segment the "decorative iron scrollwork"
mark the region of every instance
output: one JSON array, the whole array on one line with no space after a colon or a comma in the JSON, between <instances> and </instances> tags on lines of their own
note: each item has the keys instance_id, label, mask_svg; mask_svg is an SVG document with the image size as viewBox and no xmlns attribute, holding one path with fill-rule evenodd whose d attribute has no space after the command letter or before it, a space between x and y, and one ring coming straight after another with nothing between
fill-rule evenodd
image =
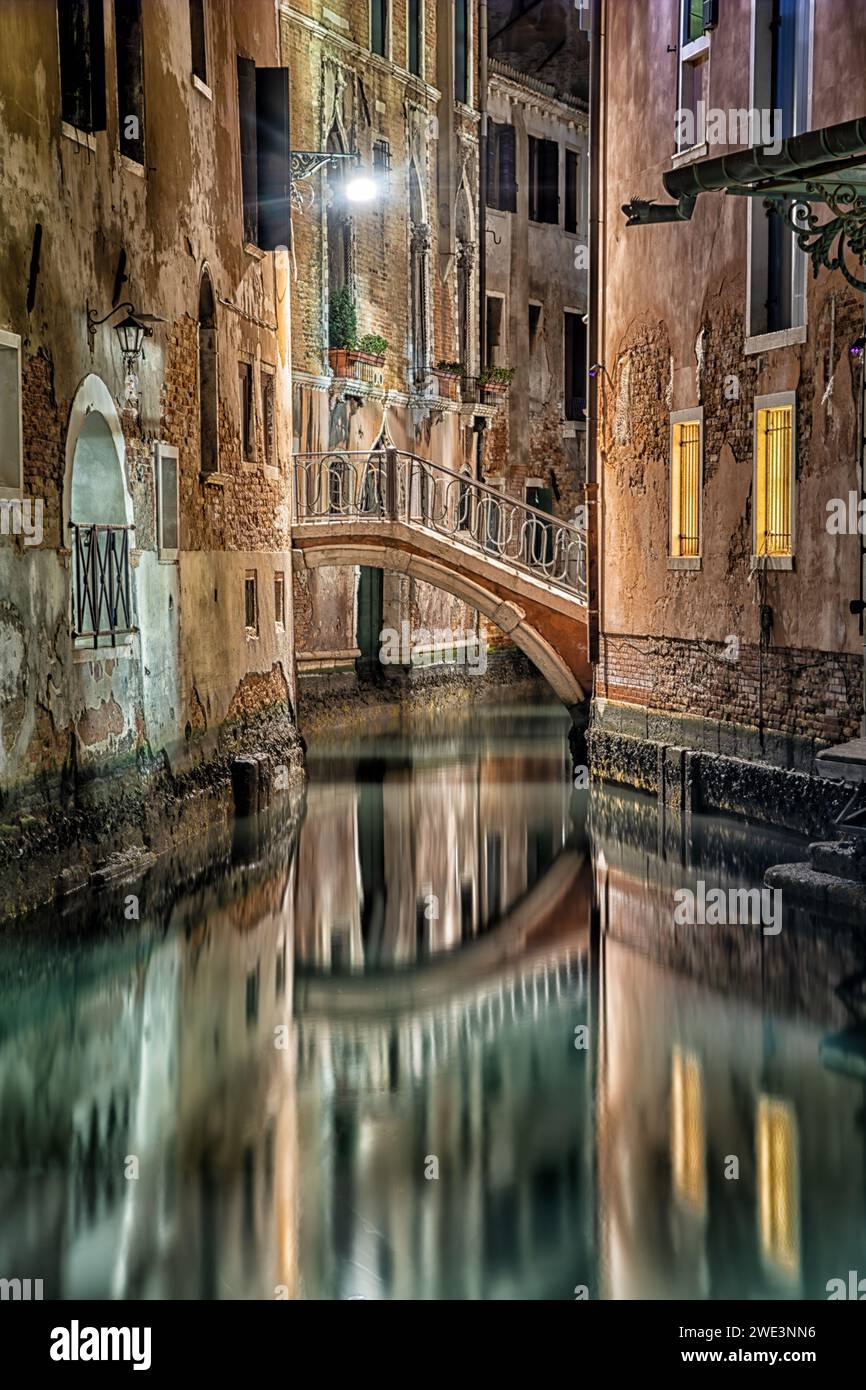
<instances>
[{"instance_id":1,"label":"decorative iron scrollwork","mask_svg":"<svg viewBox=\"0 0 866 1390\"><path fill-rule=\"evenodd\" d=\"M863 264L866 251L866 199L853 184L843 184L830 188L818 183L807 183L805 194L786 200L778 197L764 199L764 207L782 218L795 234L798 246L811 258L813 276L817 276L820 266L839 271L856 290L866 291L866 278L857 278L846 264L846 253L851 252ZM818 202L825 203L832 215L829 220L822 223L811 205Z\"/></svg>"}]
</instances>

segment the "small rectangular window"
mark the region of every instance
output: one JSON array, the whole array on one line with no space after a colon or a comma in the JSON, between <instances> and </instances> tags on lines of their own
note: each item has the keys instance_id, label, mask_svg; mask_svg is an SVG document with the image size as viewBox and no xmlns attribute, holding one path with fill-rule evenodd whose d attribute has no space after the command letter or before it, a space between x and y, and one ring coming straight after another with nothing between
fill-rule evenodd
<instances>
[{"instance_id":1,"label":"small rectangular window","mask_svg":"<svg viewBox=\"0 0 866 1390\"><path fill-rule=\"evenodd\" d=\"M245 462L255 462L254 418L253 407L253 367L251 362L240 362L239 367L240 405L242 457Z\"/></svg>"},{"instance_id":2,"label":"small rectangular window","mask_svg":"<svg viewBox=\"0 0 866 1390\"><path fill-rule=\"evenodd\" d=\"M119 147L122 154L139 164L144 164L144 90L141 0L114 0Z\"/></svg>"},{"instance_id":3,"label":"small rectangular window","mask_svg":"<svg viewBox=\"0 0 866 1390\"><path fill-rule=\"evenodd\" d=\"M755 555L759 557L791 557L793 553L794 499L794 403L759 397L756 402L755 421L754 531Z\"/></svg>"},{"instance_id":4,"label":"small rectangular window","mask_svg":"<svg viewBox=\"0 0 866 1390\"><path fill-rule=\"evenodd\" d=\"M57 0L61 98L61 119L81 131L91 132L106 129L104 29L103 0Z\"/></svg>"},{"instance_id":5,"label":"small rectangular window","mask_svg":"<svg viewBox=\"0 0 866 1390\"><path fill-rule=\"evenodd\" d=\"M203 84L207 85L207 64L205 18L204 0L189 0L191 48L192 72Z\"/></svg>"},{"instance_id":6,"label":"small rectangular window","mask_svg":"<svg viewBox=\"0 0 866 1390\"><path fill-rule=\"evenodd\" d=\"M248 637L259 637L259 615L258 608L257 575L255 569L246 572L244 584L245 620L246 633Z\"/></svg>"},{"instance_id":7,"label":"small rectangular window","mask_svg":"<svg viewBox=\"0 0 866 1390\"><path fill-rule=\"evenodd\" d=\"M423 70L423 0L408 0L408 65L410 73L421 76Z\"/></svg>"},{"instance_id":8,"label":"small rectangular window","mask_svg":"<svg viewBox=\"0 0 866 1390\"><path fill-rule=\"evenodd\" d=\"M261 417L262 439L265 465L271 467L276 466L276 433L275 392L275 375L271 368L261 366Z\"/></svg>"},{"instance_id":9,"label":"small rectangular window","mask_svg":"<svg viewBox=\"0 0 866 1390\"><path fill-rule=\"evenodd\" d=\"M387 25L388 21L387 6L387 0L370 0L370 45L372 53L383 57L387 56Z\"/></svg>"},{"instance_id":10,"label":"small rectangular window","mask_svg":"<svg viewBox=\"0 0 866 1390\"><path fill-rule=\"evenodd\" d=\"M702 417L696 411L693 415L679 413L672 418L671 455L670 534L670 558L681 560L698 559L701 554L702 433Z\"/></svg>"},{"instance_id":11,"label":"small rectangular window","mask_svg":"<svg viewBox=\"0 0 866 1390\"><path fill-rule=\"evenodd\" d=\"M277 572L274 576L274 601L275 625L279 628L285 628L285 577L283 572Z\"/></svg>"},{"instance_id":12,"label":"small rectangular window","mask_svg":"<svg viewBox=\"0 0 866 1390\"><path fill-rule=\"evenodd\" d=\"M176 560L179 547L179 479L178 448L161 443L156 445L157 475L157 527L159 559L164 560Z\"/></svg>"},{"instance_id":13,"label":"small rectangular window","mask_svg":"<svg viewBox=\"0 0 866 1390\"><path fill-rule=\"evenodd\" d=\"M559 221L559 147L557 142L529 136L529 216L532 221L553 224Z\"/></svg>"},{"instance_id":14,"label":"small rectangular window","mask_svg":"<svg viewBox=\"0 0 866 1390\"><path fill-rule=\"evenodd\" d=\"M237 60L241 178L244 243L268 251L291 244L290 212L291 172L289 125L289 84L287 67L257 68L252 60L239 55Z\"/></svg>"},{"instance_id":15,"label":"small rectangular window","mask_svg":"<svg viewBox=\"0 0 866 1390\"><path fill-rule=\"evenodd\" d=\"M566 232L577 233L579 229L579 157L576 151L566 149L565 154L565 194L564 227Z\"/></svg>"},{"instance_id":16,"label":"small rectangular window","mask_svg":"<svg viewBox=\"0 0 866 1390\"><path fill-rule=\"evenodd\" d=\"M469 0L454 0L454 60L455 100L468 105L470 96L469 83L470 62L469 57Z\"/></svg>"},{"instance_id":17,"label":"small rectangular window","mask_svg":"<svg viewBox=\"0 0 866 1390\"><path fill-rule=\"evenodd\" d=\"M586 326L583 322L583 317L578 311L564 311L564 415L566 420L583 421L586 402Z\"/></svg>"},{"instance_id":18,"label":"small rectangular window","mask_svg":"<svg viewBox=\"0 0 866 1390\"><path fill-rule=\"evenodd\" d=\"M21 340L19 335L0 331L0 496L21 492L23 482L21 369Z\"/></svg>"}]
</instances>

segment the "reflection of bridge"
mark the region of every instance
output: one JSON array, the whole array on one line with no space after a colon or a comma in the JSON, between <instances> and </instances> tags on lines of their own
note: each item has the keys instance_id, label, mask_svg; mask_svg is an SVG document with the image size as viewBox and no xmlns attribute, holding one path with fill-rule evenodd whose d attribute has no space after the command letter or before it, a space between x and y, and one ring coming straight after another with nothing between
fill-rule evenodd
<instances>
[{"instance_id":1,"label":"reflection of bridge","mask_svg":"<svg viewBox=\"0 0 866 1390\"><path fill-rule=\"evenodd\" d=\"M567 522L442 465L392 448L362 452L336 451L295 456L295 522L292 539L295 560L302 566L362 565L405 573L459 597L503 630L533 662L569 709L582 702L591 680L587 635L587 577L585 532Z\"/></svg>"},{"instance_id":2,"label":"reflection of bridge","mask_svg":"<svg viewBox=\"0 0 866 1390\"><path fill-rule=\"evenodd\" d=\"M295 1013L306 1018L373 1020L455 1006L455 1000L480 997L492 990L501 992L506 986L512 1000L516 989L525 998L527 983L542 978L546 992L548 972L560 958L587 949L590 891L584 855L566 849L497 926L467 945L425 959L422 965L364 973L323 975L308 973L298 964L295 969Z\"/></svg>"}]
</instances>

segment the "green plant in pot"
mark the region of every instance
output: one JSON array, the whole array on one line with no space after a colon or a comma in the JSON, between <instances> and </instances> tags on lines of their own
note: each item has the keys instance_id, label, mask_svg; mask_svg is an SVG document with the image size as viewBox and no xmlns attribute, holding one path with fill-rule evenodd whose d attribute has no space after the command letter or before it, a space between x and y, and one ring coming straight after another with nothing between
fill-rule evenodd
<instances>
[{"instance_id":1,"label":"green plant in pot","mask_svg":"<svg viewBox=\"0 0 866 1390\"><path fill-rule=\"evenodd\" d=\"M352 351L356 349L357 335L357 316L355 304L348 286L344 286L329 298L329 348Z\"/></svg>"},{"instance_id":2,"label":"green plant in pot","mask_svg":"<svg viewBox=\"0 0 866 1390\"><path fill-rule=\"evenodd\" d=\"M384 358L389 346L388 342L382 335L371 333L363 336L357 344L357 351L375 357Z\"/></svg>"},{"instance_id":3,"label":"green plant in pot","mask_svg":"<svg viewBox=\"0 0 866 1390\"><path fill-rule=\"evenodd\" d=\"M482 386L494 389L503 390L510 385L515 373L515 368L510 368L492 365L485 368L479 379Z\"/></svg>"}]
</instances>

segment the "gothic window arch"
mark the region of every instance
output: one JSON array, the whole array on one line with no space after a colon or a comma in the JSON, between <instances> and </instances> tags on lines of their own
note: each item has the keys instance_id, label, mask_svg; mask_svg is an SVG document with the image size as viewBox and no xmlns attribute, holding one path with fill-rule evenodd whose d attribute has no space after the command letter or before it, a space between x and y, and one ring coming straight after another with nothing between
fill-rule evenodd
<instances>
[{"instance_id":1,"label":"gothic window arch","mask_svg":"<svg viewBox=\"0 0 866 1390\"><path fill-rule=\"evenodd\" d=\"M432 241L430 227L426 218L426 209L421 182L414 158L410 163L409 180L410 240L410 359L412 380L417 384L424 383L429 369L430 319L430 260Z\"/></svg>"},{"instance_id":2,"label":"gothic window arch","mask_svg":"<svg viewBox=\"0 0 866 1390\"><path fill-rule=\"evenodd\" d=\"M457 252L456 283L456 315L457 353L466 375L474 375L475 357L474 345L475 341L474 322L475 273L477 254L471 206L465 183L461 183L457 198L455 223Z\"/></svg>"}]
</instances>

